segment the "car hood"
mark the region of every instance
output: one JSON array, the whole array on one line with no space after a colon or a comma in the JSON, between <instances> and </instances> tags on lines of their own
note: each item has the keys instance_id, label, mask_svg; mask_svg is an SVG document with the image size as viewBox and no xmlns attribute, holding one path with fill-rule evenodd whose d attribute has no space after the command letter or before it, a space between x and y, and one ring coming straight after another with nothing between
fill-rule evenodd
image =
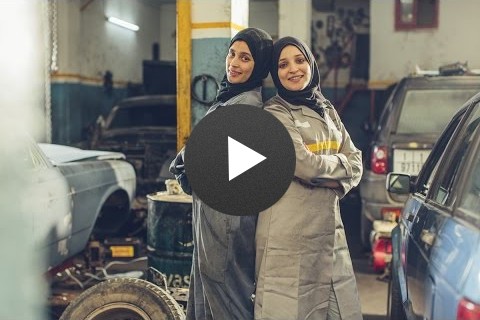
<instances>
[{"instance_id":1,"label":"car hood","mask_svg":"<svg viewBox=\"0 0 480 320\"><path fill-rule=\"evenodd\" d=\"M53 164L59 164L85 160L110 160L125 159L125 155L123 153L115 152L104 151L94 150L84 150L74 147L54 144L38 143L38 144L41 149Z\"/></svg>"}]
</instances>

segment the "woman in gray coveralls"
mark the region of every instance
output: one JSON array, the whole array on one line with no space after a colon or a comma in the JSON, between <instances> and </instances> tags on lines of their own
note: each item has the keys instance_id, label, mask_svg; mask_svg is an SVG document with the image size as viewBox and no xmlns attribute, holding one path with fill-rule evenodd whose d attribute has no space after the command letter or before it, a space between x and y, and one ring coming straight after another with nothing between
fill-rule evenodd
<instances>
[{"instance_id":1,"label":"woman in gray coveralls","mask_svg":"<svg viewBox=\"0 0 480 320\"><path fill-rule=\"evenodd\" d=\"M253 308L252 295L254 291L255 261L255 232L257 216L236 216L224 214L209 207L198 198L193 189L193 206L192 221L194 246L187 312L187 319L249 320L253 319ZM236 34L231 40L226 60L226 73L215 101L206 114L213 112L218 108L236 104L244 104L263 107L261 91L262 81L268 75L272 52L273 43L271 37L265 31L255 28L247 28ZM191 192L184 169L183 149L171 164L170 169L180 183L185 192Z\"/></svg>"},{"instance_id":2,"label":"woman in gray coveralls","mask_svg":"<svg viewBox=\"0 0 480 320\"><path fill-rule=\"evenodd\" d=\"M339 209L339 199L359 183L362 173L361 153L354 145L332 104L322 96L320 89L320 75L312 53L304 43L294 37L284 37L274 44L271 74L278 91L277 95L265 103L265 108L284 124L292 139L296 155L296 166L293 180L283 197L275 205L259 214L257 229L257 286L255 302L255 319L288 320L362 319L355 278Z\"/></svg>"}]
</instances>

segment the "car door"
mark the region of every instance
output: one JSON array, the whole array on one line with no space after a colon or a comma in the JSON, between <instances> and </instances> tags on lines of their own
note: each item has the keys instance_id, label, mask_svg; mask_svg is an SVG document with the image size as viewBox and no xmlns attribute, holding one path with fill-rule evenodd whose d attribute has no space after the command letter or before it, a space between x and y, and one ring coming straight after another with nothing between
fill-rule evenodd
<instances>
[{"instance_id":1,"label":"car door","mask_svg":"<svg viewBox=\"0 0 480 320\"><path fill-rule=\"evenodd\" d=\"M430 301L425 297L430 297L434 289L434 284L426 275L428 271L428 265L432 247L435 241L435 237L445 220L449 216L449 212L430 200L429 195L436 180L436 175L442 167L443 160L449 153L447 146L455 134L465 112L465 109L454 117L436 144L418 177L414 194L410 197L405 206L402 230L402 251L405 257L405 273L406 283L403 289L407 291L406 312L410 319L424 319Z\"/></svg>"},{"instance_id":2,"label":"car door","mask_svg":"<svg viewBox=\"0 0 480 320\"><path fill-rule=\"evenodd\" d=\"M477 100L475 105L469 108L469 113L450 148L450 155L445 161L445 168L438 176L438 181L429 196L433 202L451 212L451 216L447 218L436 238L435 244L432 251L428 273L429 277L435 285L436 290L431 296L432 303L429 307L433 319L455 319L459 300L464 297L463 288L466 284L468 274L472 267L473 259L476 254L479 237L478 225L480 216L480 154L479 150L480 118L480 105Z\"/></svg>"}]
</instances>

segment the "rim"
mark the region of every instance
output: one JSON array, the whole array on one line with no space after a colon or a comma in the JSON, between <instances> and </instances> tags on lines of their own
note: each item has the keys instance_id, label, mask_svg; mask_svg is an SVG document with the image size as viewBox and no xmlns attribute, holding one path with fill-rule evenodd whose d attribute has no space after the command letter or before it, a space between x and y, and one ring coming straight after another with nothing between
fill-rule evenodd
<instances>
[{"instance_id":1,"label":"rim","mask_svg":"<svg viewBox=\"0 0 480 320\"><path fill-rule=\"evenodd\" d=\"M88 315L84 320L153 320L144 310L135 305L129 303L121 302L115 302L100 307L95 310Z\"/></svg>"}]
</instances>

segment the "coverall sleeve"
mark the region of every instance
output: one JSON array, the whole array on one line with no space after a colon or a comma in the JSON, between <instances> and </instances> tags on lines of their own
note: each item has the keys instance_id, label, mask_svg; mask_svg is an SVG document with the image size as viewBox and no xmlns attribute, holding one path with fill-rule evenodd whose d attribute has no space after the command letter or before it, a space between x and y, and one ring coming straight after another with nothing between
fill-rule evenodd
<instances>
[{"instance_id":1,"label":"coverall sleeve","mask_svg":"<svg viewBox=\"0 0 480 320\"><path fill-rule=\"evenodd\" d=\"M343 159L342 162L349 166L351 173L351 177L344 179L339 179L338 181L344 190L338 190L341 194L338 195L342 197L350 191L354 187L358 185L361 179L363 171L362 154L361 150L357 149L354 144L348 132L342 122L338 114L334 108L329 110L329 111L332 118L336 124L338 129L341 131L343 139L340 147L339 154Z\"/></svg>"},{"instance_id":2,"label":"coverall sleeve","mask_svg":"<svg viewBox=\"0 0 480 320\"><path fill-rule=\"evenodd\" d=\"M265 109L274 115L286 128L292 139L296 155L296 159L295 176L306 182L312 183L312 178L319 178L335 180L352 179L352 172L351 167L346 160L346 158L343 154L327 155L317 155L307 149L300 132L295 125L292 114L283 106L276 104L265 106Z\"/></svg>"},{"instance_id":3,"label":"coverall sleeve","mask_svg":"<svg viewBox=\"0 0 480 320\"><path fill-rule=\"evenodd\" d=\"M191 195L192 193L191 187L189 183L188 178L186 175L184 165L184 157L185 147L183 147L172 162L169 167L169 171L173 174L174 174L176 179L185 193Z\"/></svg>"}]
</instances>

